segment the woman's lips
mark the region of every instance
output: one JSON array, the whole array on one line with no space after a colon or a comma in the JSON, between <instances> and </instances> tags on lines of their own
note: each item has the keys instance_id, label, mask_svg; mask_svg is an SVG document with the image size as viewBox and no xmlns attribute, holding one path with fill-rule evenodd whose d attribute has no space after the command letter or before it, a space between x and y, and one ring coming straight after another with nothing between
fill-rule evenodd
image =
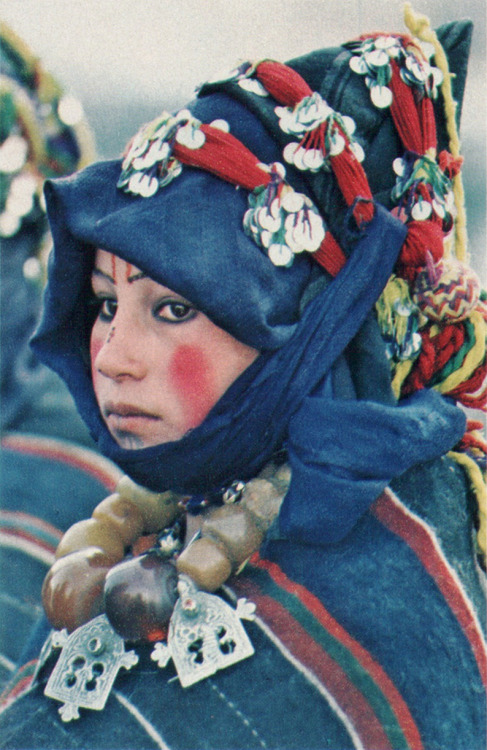
<instances>
[{"instance_id":1,"label":"woman's lips","mask_svg":"<svg viewBox=\"0 0 487 750\"><path fill-rule=\"evenodd\" d=\"M158 419L159 417L155 414L139 407L130 404L114 402L106 402L103 408L104 415L107 417L113 414L120 417L137 416Z\"/></svg>"},{"instance_id":2,"label":"woman's lips","mask_svg":"<svg viewBox=\"0 0 487 750\"><path fill-rule=\"evenodd\" d=\"M122 403L115 403L109 402L103 407L103 412L105 419L109 425L111 424L118 429L131 431L131 426L136 428L146 421L159 421L160 417L139 407L133 405Z\"/></svg>"}]
</instances>

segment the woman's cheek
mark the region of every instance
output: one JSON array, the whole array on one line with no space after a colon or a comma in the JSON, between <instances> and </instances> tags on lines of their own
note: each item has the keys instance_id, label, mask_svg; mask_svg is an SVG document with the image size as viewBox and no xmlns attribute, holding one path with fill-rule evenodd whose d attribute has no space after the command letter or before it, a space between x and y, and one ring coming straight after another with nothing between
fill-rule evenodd
<instances>
[{"instance_id":1,"label":"woman's cheek","mask_svg":"<svg viewBox=\"0 0 487 750\"><path fill-rule=\"evenodd\" d=\"M187 423L187 429L199 426L205 418L218 399L219 395L217 391L215 379L210 365L202 350L197 345L181 345L175 351L169 365L169 377L171 386L177 394Z\"/></svg>"},{"instance_id":2,"label":"woman's cheek","mask_svg":"<svg viewBox=\"0 0 487 750\"><path fill-rule=\"evenodd\" d=\"M97 375L97 371L95 365L96 360L99 353L104 344L104 338L96 334L95 330L93 330L90 340L90 356L92 379L94 388L96 393Z\"/></svg>"}]
</instances>

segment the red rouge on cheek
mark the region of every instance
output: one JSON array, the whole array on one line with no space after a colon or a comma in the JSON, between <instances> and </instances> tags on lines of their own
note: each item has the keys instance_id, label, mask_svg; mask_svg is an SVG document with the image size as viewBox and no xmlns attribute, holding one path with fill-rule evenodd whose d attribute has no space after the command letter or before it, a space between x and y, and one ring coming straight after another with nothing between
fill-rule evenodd
<instances>
[{"instance_id":1,"label":"red rouge on cheek","mask_svg":"<svg viewBox=\"0 0 487 750\"><path fill-rule=\"evenodd\" d=\"M94 364L99 352L101 349L104 343L103 339L99 337L92 336L90 342L90 354L91 368L94 373Z\"/></svg>"},{"instance_id":2,"label":"red rouge on cheek","mask_svg":"<svg viewBox=\"0 0 487 750\"><path fill-rule=\"evenodd\" d=\"M175 352L169 366L169 376L172 385L179 395L188 423L188 428L194 428L202 422L215 403L215 386L212 375L204 354L198 346L190 345L181 345Z\"/></svg>"}]
</instances>

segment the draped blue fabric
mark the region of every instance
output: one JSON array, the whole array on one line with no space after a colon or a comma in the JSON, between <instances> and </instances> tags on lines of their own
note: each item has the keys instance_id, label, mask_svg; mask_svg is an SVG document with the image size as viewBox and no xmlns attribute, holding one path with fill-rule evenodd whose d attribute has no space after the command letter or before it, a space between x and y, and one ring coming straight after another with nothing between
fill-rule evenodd
<instances>
[{"instance_id":1,"label":"draped blue fabric","mask_svg":"<svg viewBox=\"0 0 487 750\"><path fill-rule=\"evenodd\" d=\"M290 339L276 351L263 353L226 393L202 423L179 441L139 450L120 449L106 429L95 400L89 372L81 356L76 336L68 335L60 345L59 321L73 294L69 284L51 284L43 324L35 344L38 355L65 378L101 451L114 461L136 481L158 492L167 489L192 493L213 490L234 480L252 478L282 445L287 446L296 476L284 509L284 528L295 537L318 541L343 536L391 478L423 458L441 455L463 435L464 414L433 394L424 394L399 408L364 402L331 401L325 383L333 365L357 332L388 279L405 234L404 226L378 205L373 221L362 231L349 260L335 280L308 303ZM357 463L357 437L366 438L360 426L369 421L377 450L367 452L368 469ZM343 441L341 453L328 451L340 433ZM314 492L330 500L327 506L313 505ZM405 437L390 446L392 435ZM80 279L71 281L75 289L83 284ZM342 469L348 462L350 469L344 473ZM387 442L390 451L381 452ZM368 470L369 478L359 476Z\"/></svg>"},{"instance_id":2,"label":"draped blue fabric","mask_svg":"<svg viewBox=\"0 0 487 750\"><path fill-rule=\"evenodd\" d=\"M292 483L281 508L279 522L281 532L291 539L313 544L337 542L345 536L393 478L402 474L414 465L434 458L448 450L455 435L460 439L465 427L465 419L462 412L433 391L422 391L397 406L390 406L369 401L352 401L306 398L290 424L288 450L292 472Z\"/></svg>"}]
</instances>

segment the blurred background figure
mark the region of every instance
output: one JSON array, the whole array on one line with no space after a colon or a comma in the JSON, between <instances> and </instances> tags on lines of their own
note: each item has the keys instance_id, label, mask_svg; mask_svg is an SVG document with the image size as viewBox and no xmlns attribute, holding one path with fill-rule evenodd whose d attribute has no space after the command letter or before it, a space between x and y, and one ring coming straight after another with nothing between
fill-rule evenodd
<instances>
[{"instance_id":1,"label":"blurred background figure","mask_svg":"<svg viewBox=\"0 0 487 750\"><path fill-rule=\"evenodd\" d=\"M1 85L0 90L0 207L1 271L1 429L16 430L61 436L84 442L89 439L71 404L70 396L55 376L37 362L28 344L39 314L48 252L50 245L42 193L43 182L46 177L67 175L89 163L94 157L93 139L84 117L82 106L74 97L64 94L60 86L18 36L7 25L1 24L0 31Z\"/></svg>"}]
</instances>

